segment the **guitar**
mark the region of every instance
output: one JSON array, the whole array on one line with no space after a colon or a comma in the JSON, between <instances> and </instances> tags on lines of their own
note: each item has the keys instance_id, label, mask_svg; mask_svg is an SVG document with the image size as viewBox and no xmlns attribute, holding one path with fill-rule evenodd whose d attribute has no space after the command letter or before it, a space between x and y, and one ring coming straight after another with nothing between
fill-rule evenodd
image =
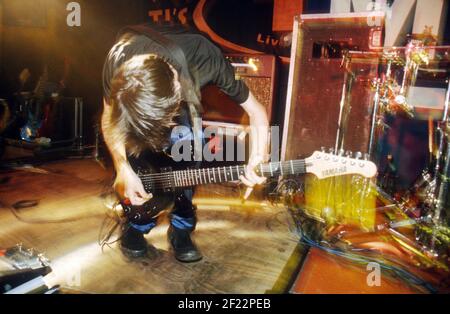
<instances>
[{"instance_id":1,"label":"guitar","mask_svg":"<svg viewBox=\"0 0 450 314\"><path fill-rule=\"evenodd\" d=\"M41 108L44 97L45 87L48 81L48 68L46 65L44 68L43 74L41 75L33 93L34 95L34 106L35 104L34 112L32 112L31 108L28 108L28 115L26 124L20 129L20 135L21 139L28 142L32 142L39 136L38 132L41 127L42 123L41 116Z\"/></svg>"},{"instance_id":2,"label":"guitar","mask_svg":"<svg viewBox=\"0 0 450 314\"><path fill-rule=\"evenodd\" d=\"M145 224L173 205L175 197L187 188L207 184L218 184L228 182L238 181L240 176L245 174L245 165L241 165L210 168L188 169L173 169L180 166L169 157L161 153L147 153L147 155L137 159L130 158L130 165L140 178L147 193L153 193L153 198L140 206L132 205L128 198L120 201L124 214L132 223ZM377 167L373 162L357 158L353 158L321 152L314 152L310 158L262 164L255 169L256 173L261 176L268 177L288 176L311 173L320 179L353 174L371 178L377 174Z\"/></svg>"}]
</instances>

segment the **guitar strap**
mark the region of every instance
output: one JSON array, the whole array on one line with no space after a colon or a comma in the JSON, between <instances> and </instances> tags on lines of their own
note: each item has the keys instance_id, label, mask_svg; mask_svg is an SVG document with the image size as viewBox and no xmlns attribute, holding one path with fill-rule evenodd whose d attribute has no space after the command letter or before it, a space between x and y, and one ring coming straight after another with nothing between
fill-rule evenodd
<instances>
[{"instance_id":1,"label":"guitar strap","mask_svg":"<svg viewBox=\"0 0 450 314\"><path fill-rule=\"evenodd\" d=\"M118 36L131 32L146 36L157 44L158 46L155 52L158 54L159 50L162 55L160 57L166 57L172 65L178 70L182 92L182 99L186 102L188 106L192 129L195 137L194 144L194 149L195 157L201 158L202 154L202 125L198 123L202 109L200 91L196 86L193 81L184 53L178 45L168 38L160 33L154 30L149 26L145 24L141 24L137 25L127 26L120 31Z\"/></svg>"}]
</instances>

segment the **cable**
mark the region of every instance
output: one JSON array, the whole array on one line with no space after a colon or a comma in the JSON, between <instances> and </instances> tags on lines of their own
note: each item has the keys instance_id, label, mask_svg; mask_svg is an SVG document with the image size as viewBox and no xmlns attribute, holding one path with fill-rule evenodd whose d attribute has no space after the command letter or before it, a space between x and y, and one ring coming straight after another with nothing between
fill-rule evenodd
<instances>
[{"instance_id":1,"label":"cable","mask_svg":"<svg viewBox=\"0 0 450 314\"><path fill-rule=\"evenodd\" d=\"M310 238L306 233L302 231L301 223L297 223L297 229L300 237L300 241L308 246L317 248L327 252L328 253L339 256L357 263L366 265L366 264L374 262L378 264L382 268L393 273L398 277L406 281L411 284L416 286L420 286L424 288L431 293L437 293L438 291L433 285L409 272L408 271L396 266L387 264L383 261L373 258L363 257L359 255L349 253L339 249L335 249L323 246ZM294 221L298 221L298 218L293 217ZM292 216L293 211L290 208L289 210Z\"/></svg>"},{"instance_id":2,"label":"cable","mask_svg":"<svg viewBox=\"0 0 450 314\"><path fill-rule=\"evenodd\" d=\"M10 205L0 201L0 206L9 210L13 215L17 219L22 222L32 224L48 224L67 223L92 218L93 214L86 215L82 216L76 216L67 218L55 219L40 219L24 218L18 210L35 207L39 205L39 200L22 200ZM110 189L109 185L104 192L100 194L101 197L107 193Z\"/></svg>"},{"instance_id":3,"label":"cable","mask_svg":"<svg viewBox=\"0 0 450 314\"><path fill-rule=\"evenodd\" d=\"M366 249L354 249L351 253L339 248L328 247L323 245L325 243L331 246L332 245L324 241L313 240L306 232L307 228L301 218L303 216L301 212L292 205L292 194L300 192L299 183L294 180L288 180L284 181L281 181L274 190L274 193L281 195L286 208L293 220L296 233L299 237L299 240L302 244L322 250L326 252L346 259L359 264L367 265L368 263L375 262L383 269L397 277L416 287L420 287L433 294L439 291L430 283L416 276L410 272L398 266L386 264L389 262L375 258L371 258L360 255L365 252L372 253L373 251ZM287 187L287 191L282 191L282 189ZM310 223L311 219L304 219ZM354 252L357 252L361 254L355 254ZM321 236L319 232L317 236ZM392 263L396 261L388 261Z\"/></svg>"},{"instance_id":4,"label":"cable","mask_svg":"<svg viewBox=\"0 0 450 314\"><path fill-rule=\"evenodd\" d=\"M123 223L122 219L119 215L117 209L116 211L116 206L118 206L118 202L113 205L112 212L114 213L114 217L112 217L106 213L100 228L99 230L98 239L98 243L101 248L103 253L104 246L108 246L110 248L110 244L111 245L121 240L122 236L122 235L117 239L113 241L109 241L112 236L119 226L123 225ZM104 237L102 237L103 231L108 221L108 220L113 222L112 226L109 229ZM122 233L122 234L126 233L126 230ZM127 227L130 228L130 226Z\"/></svg>"}]
</instances>

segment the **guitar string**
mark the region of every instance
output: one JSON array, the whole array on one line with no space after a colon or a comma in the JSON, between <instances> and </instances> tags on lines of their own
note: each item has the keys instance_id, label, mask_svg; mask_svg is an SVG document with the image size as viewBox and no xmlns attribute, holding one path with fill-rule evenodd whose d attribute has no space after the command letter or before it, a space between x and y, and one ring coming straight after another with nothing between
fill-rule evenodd
<instances>
[{"instance_id":1,"label":"guitar string","mask_svg":"<svg viewBox=\"0 0 450 314\"><path fill-rule=\"evenodd\" d=\"M187 170L180 170L172 171L167 173L147 174L141 174L138 176L142 179L148 179L153 180L164 179L168 178L173 177L175 173L188 176L189 178L202 176L207 174L209 178L210 177L214 177L216 173L229 173L231 169L232 173L241 172L246 169L242 166L238 167L238 171L236 167L228 168L230 167L220 168L207 168ZM269 168L263 169L263 174L280 173L292 174L292 168L294 168L294 173L300 171L305 171L305 165L304 165L287 166L283 166L282 169L280 167L274 168L273 167L271 172ZM289 171L283 171L287 169Z\"/></svg>"},{"instance_id":2,"label":"guitar string","mask_svg":"<svg viewBox=\"0 0 450 314\"><path fill-rule=\"evenodd\" d=\"M200 178L200 181L205 180L201 177L213 178L217 176L216 172L217 173L223 173L223 176L226 177L230 171L227 169L212 168L209 168L208 174L207 171L200 170L194 170L190 171L186 170L178 171L173 171L169 173L152 175L139 175L140 179L148 181L158 182L158 180L165 180L174 178L175 174L182 175L186 176L181 180L190 180ZM276 175L284 173L292 175L292 167L283 167L283 172L280 168L272 169L272 172L268 169L263 171L262 175L276 174ZM302 166L303 167L294 166L294 174L300 172L304 172L306 167ZM244 167L239 167L239 171L235 168L231 169L234 175L237 171L240 176L243 170L244 172Z\"/></svg>"},{"instance_id":3,"label":"guitar string","mask_svg":"<svg viewBox=\"0 0 450 314\"><path fill-rule=\"evenodd\" d=\"M197 171L205 172L209 169L209 171L223 171L225 167L214 167L216 168L204 168L188 170L177 170L166 173L143 174L140 174L139 177L143 178L150 177L154 178L163 177L169 175L174 172L193 171ZM291 163L282 164L281 168L279 163L272 163L272 171L275 172L280 170L280 168L287 169L291 171ZM304 167L308 162L302 161L292 162L294 168ZM263 165L263 172L271 173L270 172L271 167L267 165ZM241 170L245 169L245 166L239 165L239 169ZM231 166L231 170L236 171L236 166ZM230 168L230 166L225 166L227 173ZM259 165L255 169L259 171ZM285 172L288 173L289 171ZM299 169L302 170L302 168Z\"/></svg>"},{"instance_id":4,"label":"guitar string","mask_svg":"<svg viewBox=\"0 0 450 314\"><path fill-rule=\"evenodd\" d=\"M215 183L219 181L218 183L230 181L227 174L224 174L223 176L225 180L220 179L218 181L215 176L210 173L206 178L206 173L203 174L205 178L202 178L202 173L197 172L194 178L191 173L185 173L190 177L185 177L180 180L184 181L180 184L175 181L175 187L180 187L197 185L199 181L202 185L208 182L210 183ZM144 184L153 184L155 188L168 188L172 187L175 180L174 173L167 173L161 177L154 179L146 177L141 179ZM305 171L305 167L299 168L300 167L295 167L293 172L297 172L295 170L303 172ZM283 172L279 169L273 169L273 173L277 175ZM236 168L232 168L233 173L237 172ZM262 171L268 174L271 172L269 171ZM290 169L292 172L292 167L285 167ZM243 170L243 166L238 169ZM219 168L214 168L215 170L219 170ZM220 167L220 171L224 170ZM209 167L210 171L213 169ZM287 171L283 173L288 173Z\"/></svg>"},{"instance_id":5,"label":"guitar string","mask_svg":"<svg viewBox=\"0 0 450 314\"><path fill-rule=\"evenodd\" d=\"M191 179L184 179L181 181L175 182L174 178L168 178L164 179L161 179L157 181L153 181L144 180L143 183L144 185L163 186L167 185L168 186L188 186L199 185L198 181L201 184L216 183L220 183L232 181L238 181L236 180L223 179L221 180L213 180L209 178L205 181L204 179L202 180L190 178Z\"/></svg>"},{"instance_id":6,"label":"guitar string","mask_svg":"<svg viewBox=\"0 0 450 314\"><path fill-rule=\"evenodd\" d=\"M245 165L240 165L236 166L228 166L222 167L179 170L163 173L143 174L139 175L140 178L145 185L151 184L156 188L161 188L163 189L177 187L187 187L195 185L195 181L204 184L202 181L209 181L209 183L217 182L215 176L215 172L222 173L225 180L219 179L219 183L229 181L228 176L230 172L233 180L233 174L237 173L238 178L241 171L245 170ZM257 171L262 172L261 175L269 175L274 176L286 174L305 173L306 171L307 159L282 162L274 162L255 167ZM174 173L178 173L180 177L176 178ZM214 177L214 181L210 179ZM193 171L194 176L191 175ZM211 177L211 171L213 174Z\"/></svg>"},{"instance_id":7,"label":"guitar string","mask_svg":"<svg viewBox=\"0 0 450 314\"><path fill-rule=\"evenodd\" d=\"M200 184L210 183L214 183L218 181L215 177L215 172L223 172L225 180L219 179L219 183L229 181L228 176L229 170L233 173L237 173L238 177L240 172L246 167L239 164L239 166L224 167L216 168L202 168L198 169L174 171L166 173L163 173L144 175L141 178L144 184L152 184L156 188L188 187L195 185L200 181ZM289 174L294 170L294 174L300 172L304 173L306 170L307 160L297 160L297 161L278 163L271 163L272 167L266 164L262 166L262 175L269 174L274 176L278 175ZM178 178L178 181L181 179L181 184L177 182L174 182L177 178L175 178L175 172L184 172L184 177ZM208 175L206 178L206 170L208 170ZM191 176L193 171L195 176ZM214 174L211 176L211 171Z\"/></svg>"},{"instance_id":8,"label":"guitar string","mask_svg":"<svg viewBox=\"0 0 450 314\"><path fill-rule=\"evenodd\" d=\"M224 180L221 178L218 180L209 174L205 181L205 175L203 179L201 175L203 174L199 173L194 178L191 173L189 178L187 177L181 178L181 183L178 182L177 183L173 174L167 174L165 177L156 179L143 178L143 184L152 184L154 188L162 188L162 189L178 187L187 187L197 185L199 181L201 185L202 184L213 183L219 183L232 181L228 179L228 175L224 175ZM281 171L278 169L273 171L273 176L282 175ZM304 167L299 171L297 172L306 172ZM237 170L233 169L233 173ZM283 173L288 173L287 171ZM266 172L269 174L269 171Z\"/></svg>"}]
</instances>

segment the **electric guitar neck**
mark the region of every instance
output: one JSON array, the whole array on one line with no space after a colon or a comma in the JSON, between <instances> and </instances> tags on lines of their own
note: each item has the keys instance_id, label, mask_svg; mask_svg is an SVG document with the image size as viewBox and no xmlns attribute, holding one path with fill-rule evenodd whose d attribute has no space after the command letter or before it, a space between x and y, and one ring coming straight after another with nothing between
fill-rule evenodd
<instances>
[{"instance_id":1,"label":"electric guitar neck","mask_svg":"<svg viewBox=\"0 0 450 314\"><path fill-rule=\"evenodd\" d=\"M359 175L369 178L374 177L377 172L377 166L371 161L358 158L352 158L348 156L342 156L320 152L315 152L311 157L304 159L262 164L255 169L257 174L268 178L272 177L289 176L311 173L321 179L352 174ZM209 168L191 169L154 173L148 173L144 170L138 171L138 175L141 179L146 190L153 190L157 189L166 190L171 190L175 188L183 188L209 184L218 184L228 182L238 181L240 176L245 175L245 165L232 166Z\"/></svg>"}]
</instances>

